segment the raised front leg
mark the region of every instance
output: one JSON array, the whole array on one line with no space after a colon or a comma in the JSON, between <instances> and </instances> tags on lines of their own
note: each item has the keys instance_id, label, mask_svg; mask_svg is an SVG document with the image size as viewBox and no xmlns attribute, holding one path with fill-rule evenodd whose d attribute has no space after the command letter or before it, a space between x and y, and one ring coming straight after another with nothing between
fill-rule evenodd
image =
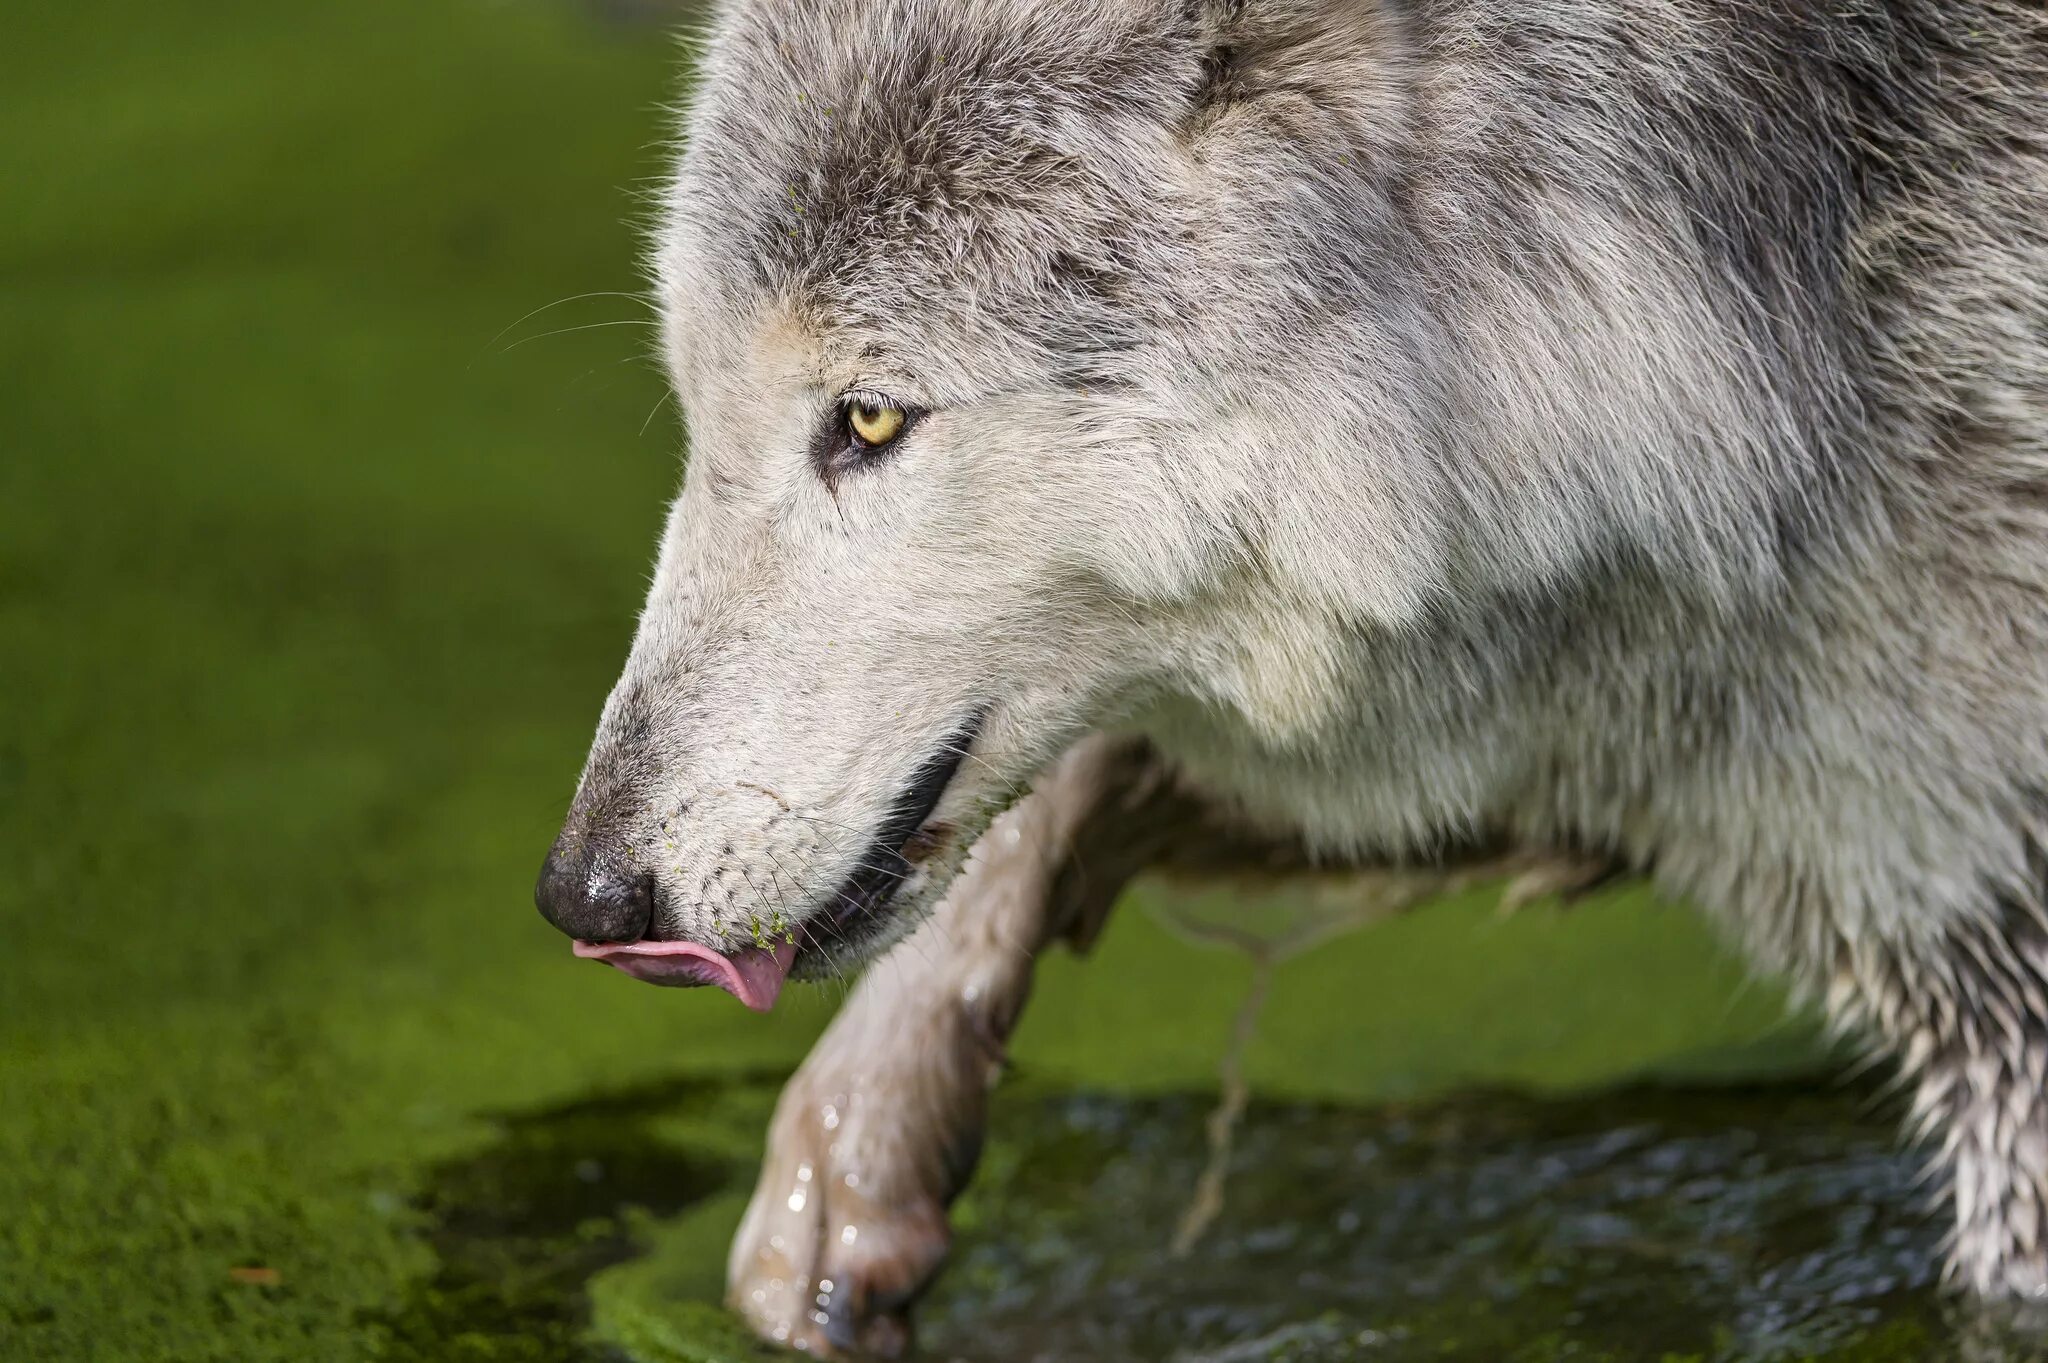
<instances>
[{"instance_id":1,"label":"raised front leg","mask_svg":"<svg viewBox=\"0 0 2048 1363\"><path fill-rule=\"evenodd\" d=\"M1604 864L1476 847L1433 865L1344 868L1315 865L1291 837L1267 835L1185 783L1143 743L1098 736L1080 743L1044 774L1027 797L990 827L933 919L868 971L782 1094L770 1130L762 1175L733 1246L728 1272L729 1301L766 1337L816 1353L901 1354L910 1342L909 1308L944 1259L951 1239L945 1210L970 1175L979 1153L988 1097L1031 985L1034 953L1056 940L1090 943L1127 882L1142 871L1256 882L1340 881L1365 919L1399 911L1476 879L1518 877L1516 895L1570 892L1607 873Z\"/></svg>"},{"instance_id":2,"label":"raised front leg","mask_svg":"<svg viewBox=\"0 0 2048 1363\"><path fill-rule=\"evenodd\" d=\"M982 837L944 903L917 932L869 969L781 1096L772 1124L762 1175L733 1247L728 1273L730 1303L767 1337L812 1351L896 1355L908 1347L908 1307L944 1259L950 1240L945 1209L970 1175L978 1155L987 1099L1030 988L1034 953L1062 936L1086 944L1130 875L1151 858L1151 848L1180 821L1182 808L1143 745L1095 736L1070 751Z\"/></svg>"}]
</instances>

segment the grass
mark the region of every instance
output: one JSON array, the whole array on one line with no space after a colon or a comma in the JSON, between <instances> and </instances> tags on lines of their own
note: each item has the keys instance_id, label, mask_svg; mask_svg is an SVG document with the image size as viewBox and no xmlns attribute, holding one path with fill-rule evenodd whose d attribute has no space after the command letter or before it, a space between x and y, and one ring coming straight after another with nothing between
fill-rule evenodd
<instances>
[{"instance_id":1,"label":"grass","mask_svg":"<svg viewBox=\"0 0 2048 1363\"><path fill-rule=\"evenodd\" d=\"M317 1361L393 1348L386 1322L439 1271L422 1201L438 1170L493 1143L515 1113L631 1086L788 1068L830 1012L831 998L802 990L766 1021L716 998L647 989L574 962L530 907L530 886L629 634L680 443L634 305L637 199L656 174L676 54L655 28L602 21L562 0L368 0L345 6L97 0L14 17L0 60L0 672L0 1298L0 1359ZM1264 1089L1351 1097L1432 1092L1466 1081L1562 1088L1647 1072L1729 1072L1801 1063L1811 1040L1680 911L1612 899L1501 923L1473 902L1369 932L1286 967L1252 1066ZM1053 1081L1163 1088L1207 1085L1246 970L1127 913L1086 969L1056 959L1017 1047L1022 1066ZM644 1231L695 1265L647 1281L711 1282L737 1207L730 1197ZM752 1141L752 1112L731 1118L735 1160Z\"/></svg>"}]
</instances>

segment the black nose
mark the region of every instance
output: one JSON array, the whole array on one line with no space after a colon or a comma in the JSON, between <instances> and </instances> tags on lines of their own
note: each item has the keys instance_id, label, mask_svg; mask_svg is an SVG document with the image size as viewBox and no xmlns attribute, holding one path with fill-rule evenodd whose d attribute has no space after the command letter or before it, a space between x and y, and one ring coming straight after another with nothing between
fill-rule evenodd
<instances>
[{"instance_id":1,"label":"black nose","mask_svg":"<svg viewBox=\"0 0 2048 1363\"><path fill-rule=\"evenodd\" d=\"M564 835L551 849L536 884L535 899L539 911L553 925L575 939L596 942L638 941L645 935L652 918L654 897L651 877L611 868L599 868L584 839Z\"/></svg>"}]
</instances>

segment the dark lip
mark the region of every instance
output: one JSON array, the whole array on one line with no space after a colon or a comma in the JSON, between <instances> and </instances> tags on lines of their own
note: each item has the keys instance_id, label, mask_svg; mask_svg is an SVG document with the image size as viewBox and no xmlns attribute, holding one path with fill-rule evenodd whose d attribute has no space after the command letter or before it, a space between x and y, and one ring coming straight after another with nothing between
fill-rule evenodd
<instances>
[{"instance_id":1,"label":"dark lip","mask_svg":"<svg viewBox=\"0 0 2048 1363\"><path fill-rule=\"evenodd\" d=\"M852 873L834 890L818 916L830 923L824 939L814 934L809 921L799 931L801 956L853 943L884 911L916 867L904 851L920 833L964 763L968 750L980 735L988 712L980 709L948 737L919 766L896 797Z\"/></svg>"}]
</instances>

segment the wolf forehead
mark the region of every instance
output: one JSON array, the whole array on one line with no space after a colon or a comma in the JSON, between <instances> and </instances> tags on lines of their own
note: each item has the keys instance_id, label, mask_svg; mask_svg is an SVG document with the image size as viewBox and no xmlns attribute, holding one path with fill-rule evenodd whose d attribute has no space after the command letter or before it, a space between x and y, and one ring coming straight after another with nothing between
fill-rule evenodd
<instances>
[{"instance_id":1,"label":"wolf forehead","mask_svg":"<svg viewBox=\"0 0 2048 1363\"><path fill-rule=\"evenodd\" d=\"M1178 0L743 0L723 13L701 66L658 259L668 305L738 315L770 298L887 334L906 299L915 299L927 324L950 303L1003 317L1007 330L1044 352L1075 355L1115 345L1129 309L1154 306L1156 278L1184 248L1189 233L1178 215L1194 179L1181 134L1203 98L1215 28L1209 6Z\"/></svg>"}]
</instances>

